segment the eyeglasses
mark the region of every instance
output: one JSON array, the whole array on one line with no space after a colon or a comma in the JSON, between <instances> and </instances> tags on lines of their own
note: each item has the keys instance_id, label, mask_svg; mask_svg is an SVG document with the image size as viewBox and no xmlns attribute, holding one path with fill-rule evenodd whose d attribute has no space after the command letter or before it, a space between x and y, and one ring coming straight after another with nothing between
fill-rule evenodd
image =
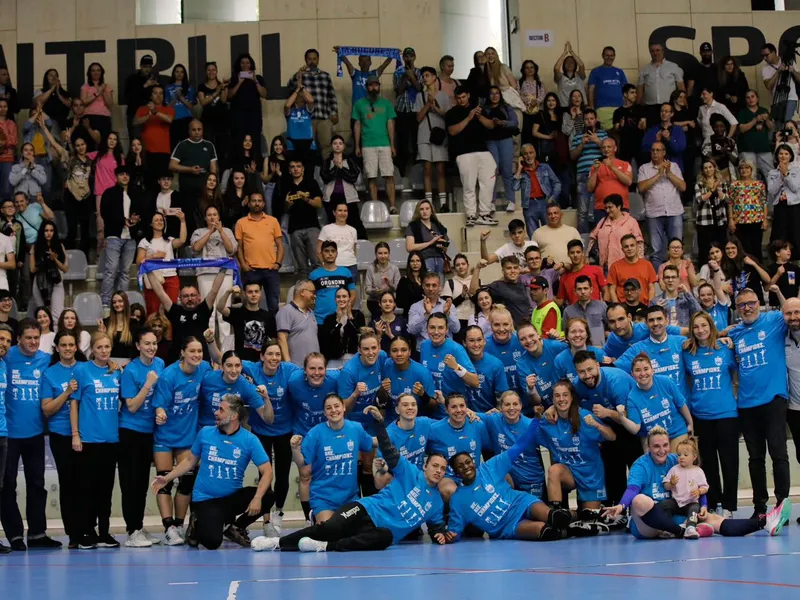
<instances>
[{"instance_id":1,"label":"eyeglasses","mask_svg":"<svg viewBox=\"0 0 800 600\"><path fill-rule=\"evenodd\" d=\"M743 301L745 302L737 303L736 306L737 310L749 309L753 309L757 307L758 303L758 301Z\"/></svg>"},{"instance_id":2,"label":"eyeglasses","mask_svg":"<svg viewBox=\"0 0 800 600\"><path fill-rule=\"evenodd\" d=\"M662 277L664 278L662 279L667 280L674 280L679 278L676 276L666 276L666 275Z\"/></svg>"}]
</instances>

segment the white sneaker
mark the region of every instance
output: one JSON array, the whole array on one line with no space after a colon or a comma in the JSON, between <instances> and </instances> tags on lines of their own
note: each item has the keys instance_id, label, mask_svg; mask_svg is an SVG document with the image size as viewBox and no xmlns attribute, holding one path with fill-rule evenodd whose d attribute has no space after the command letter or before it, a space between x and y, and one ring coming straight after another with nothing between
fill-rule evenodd
<instances>
[{"instance_id":1,"label":"white sneaker","mask_svg":"<svg viewBox=\"0 0 800 600\"><path fill-rule=\"evenodd\" d=\"M282 530L283 513L279 511L273 510L270 514L270 521L277 530L280 531Z\"/></svg>"},{"instance_id":2,"label":"white sneaker","mask_svg":"<svg viewBox=\"0 0 800 600\"><path fill-rule=\"evenodd\" d=\"M506 206L505 211L508 213L514 213L516 208L515 207L515 203L513 202L509 202Z\"/></svg>"},{"instance_id":3,"label":"white sneaker","mask_svg":"<svg viewBox=\"0 0 800 600\"><path fill-rule=\"evenodd\" d=\"M301 552L326 552L327 548L328 542L314 540L308 537L305 537L299 540L298 547Z\"/></svg>"},{"instance_id":4,"label":"white sneaker","mask_svg":"<svg viewBox=\"0 0 800 600\"><path fill-rule=\"evenodd\" d=\"M476 220L476 225L486 225L493 226L498 225L499 222L494 218L489 215L479 215Z\"/></svg>"},{"instance_id":5,"label":"white sneaker","mask_svg":"<svg viewBox=\"0 0 800 600\"><path fill-rule=\"evenodd\" d=\"M766 516L766 523L765 528L771 536L775 536L779 534L784 526L788 523L791 517L792 505L789 499L785 499L771 511Z\"/></svg>"},{"instance_id":6,"label":"white sneaker","mask_svg":"<svg viewBox=\"0 0 800 600\"><path fill-rule=\"evenodd\" d=\"M270 551L279 549L280 538L274 537L260 536L253 539L250 544L253 551L260 552L269 550Z\"/></svg>"},{"instance_id":7,"label":"white sneaker","mask_svg":"<svg viewBox=\"0 0 800 600\"><path fill-rule=\"evenodd\" d=\"M282 527L281 529L280 520L273 522L273 515L270 515L270 520L263 523L263 532L265 537L270 538L279 538Z\"/></svg>"},{"instance_id":8,"label":"white sneaker","mask_svg":"<svg viewBox=\"0 0 800 600\"><path fill-rule=\"evenodd\" d=\"M685 528L684 539L688 539L692 540L699 539L700 535L697 530L695 526L690 525Z\"/></svg>"},{"instance_id":9,"label":"white sneaker","mask_svg":"<svg viewBox=\"0 0 800 600\"><path fill-rule=\"evenodd\" d=\"M142 528L141 531L146 539L150 541L153 545L159 545L163 543L163 540L154 536L148 532L146 528Z\"/></svg>"},{"instance_id":10,"label":"white sneaker","mask_svg":"<svg viewBox=\"0 0 800 600\"><path fill-rule=\"evenodd\" d=\"M166 533L165 537L165 541L166 545L170 546L174 546L183 545L185 542L181 533L177 527L173 525L169 527Z\"/></svg>"},{"instance_id":11,"label":"white sneaker","mask_svg":"<svg viewBox=\"0 0 800 600\"><path fill-rule=\"evenodd\" d=\"M147 548L152 547L153 543L146 537L142 530L138 530L131 534L124 543L125 547L134 548Z\"/></svg>"},{"instance_id":12,"label":"white sneaker","mask_svg":"<svg viewBox=\"0 0 800 600\"><path fill-rule=\"evenodd\" d=\"M724 509L723 509L720 516L727 519L733 518L733 514L730 510Z\"/></svg>"}]
</instances>

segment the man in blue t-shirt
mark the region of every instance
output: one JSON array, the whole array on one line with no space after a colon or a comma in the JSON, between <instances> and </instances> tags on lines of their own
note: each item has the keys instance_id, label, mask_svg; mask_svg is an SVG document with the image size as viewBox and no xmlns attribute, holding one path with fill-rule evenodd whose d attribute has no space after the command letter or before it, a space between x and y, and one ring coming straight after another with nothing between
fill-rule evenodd
<instances>
[{"instance_id":1,"label":"man in blue t-shirt","mask_svg":"<svg viewBox=\"0 0 800 600\"><path fill-rule=\"evenodd\" d=\"M376 69L371 69L372 65L371 56L361 55L358 58L358 69L356 69L347 56L342 56L342 61L352 79L352 95L351 106L354 107L357 101L367 96L366 81L371 76L380 77L385 70L392 62L392 57L387 57L381 65ZM339 46L334 46L333 52L338 54ZM356 120L351 117L351 131Z\"/></svg>"},{"instance_id":2,"label":"man in blue t-shirt","mask_svg":"<svg viewBox=\"0 0 800 600\"><path fill-rule=\"evenodd\" d=\"M271 485L273 472L269 458L255 435L240 426L246 414L246 408L239 396L225 395L215 414L215 425L201 429L191 449L191 453L168 474L156 477L152 484L154 494L165 488L170 482L193 470L200 464L192 493L191 516L186 535L187 544L194 546L200 545L212 551L220 546L224 536L246 548L250 543L246 528L263 515L266 524L269 520L269 513L274 501ZM252 461L258 468L260 477L258 487L243 487L243 480L247 466Z\"/></svg>"},{"instance_id":3,"label":"man in blue t-shirt","mask_svg":"<svg viewBox=\"0 0 800 600\"><path fill-rule=\"evenodd\" d=\"M592 70L588 81L588 105L596 109L600 127L607 130L613 128L613 114L615 109L623 105L623 94L622 89L628 82L626 75L622 69L613 66L616 55L615 48L606 45L602 52L603 64Z\"/></svg>"},{"instance_id":4,"label":"man in blue t-shirt","mask_svg":"<svg viewBox=\"0 0 800 600\"><path fill-rule=\"evenodd\" d=\"M338 289L345 287L349 290L351 305L355 303L355 284L349 268L336 265L338 250L337 243L331 240L321 241L321 252L322 266L315 269L309 274L309 280L314 284L316 291L316 300L314 312L318 325L322 325L326 317L336 313L336 307L335 296Z\"/></svg>"}]
</instances>

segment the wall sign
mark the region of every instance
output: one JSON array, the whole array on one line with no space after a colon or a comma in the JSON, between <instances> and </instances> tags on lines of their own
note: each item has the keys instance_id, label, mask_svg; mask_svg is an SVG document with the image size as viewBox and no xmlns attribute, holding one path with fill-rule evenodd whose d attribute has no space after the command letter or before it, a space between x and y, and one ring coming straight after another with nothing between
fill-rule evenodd
<instances>
[{"instance_id":1,"label":"wall sign","mask_svg":"<svg viewBox=\"0 0 800 600\"><path fill-rule=\"evenodd\" d=\"M551 30L526 30L525 34L527 47L549 47L553 45L554 35Z\"/></svg>"}]
</instances>

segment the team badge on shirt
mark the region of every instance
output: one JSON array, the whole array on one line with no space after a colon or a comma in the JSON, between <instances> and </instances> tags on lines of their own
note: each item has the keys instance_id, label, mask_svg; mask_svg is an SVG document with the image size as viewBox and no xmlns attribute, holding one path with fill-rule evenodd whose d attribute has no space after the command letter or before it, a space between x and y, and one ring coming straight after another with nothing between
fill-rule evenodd
<instances>
[{"instance_id":1,"label":"team badge on shirt","mask_svg":"<svg viewBox=\"0 0 800 600\"><path fill-rule=\"evenodd\" d=\"M766 337L766 334L763 330L758 332L758 338L760 341L764 341Z\"/></svg>"},{"instance_id":2,"label":"team badge on shirt","mask_svg":"<svg viewBox=\"0 0 800 600\"><path fill-rule=\"evenodd\" d=\"M353 451L354 449L354 443L352 440L347 442L347 447L349 451Z\"/></svg>"},{"instance_id":3,"label":"team badge on shirt","mask_svg":"<svg viewBox=\"0 0 800 600\"><path fill-rule=\"evenodd\" d=\"M33 372L34 378L39 379L41 376L41 371L38 369L34 369Z\"/></svg>"},{"instance_id":4,"label":"team badge on shirt","mask_svg":"<svg viewBox=\"0 0 800 600\"><path fill-rule=\"evenodd\" d=\"M674 363L678 363L680 359L680 358L679 354L675 353L677 354L673 354L672 357Z\"/></svg>"},{"instance_id":5,"label":"team badge on shirt","mask_svg":"<svg viewBox=\"0 0 800 600\"><path fill-rule=\"evenodd\" d=\"M493 494L495 491L495 489L493 485L491 484L487 484L484 488L488 493Z\"/></svg>"},{"instance_id":6,"label":"team badge on shirt","mask_svg":"<svg viewBox=\"0 0 800 600\"><path fill-rule=\"evenodd\" d=\"M723 359L720 357L715 357L714 362L716 366L721 366L723 362Z\"/></svg>"},{"instance_id":7,"label":"team badge on shirt","mask_svg":"<svg viewBox=\"0 0 800 600\"><path fill-rule=\"evenodd\" d=\"M424 436L420 436L419 439L419 443L421 446L425 446L426 444L426 437Z\"/></svg>"},{"instance_id":8,"label":"team badge on shirt","mask_svg":"<svg viewBox=\"0 0 800 600\"><path fill-rule=\"evenodd\" d=\"M235 459L239 459L241 456L241 449L237 447L233 449L233 456Z\"/></svg>"},{"instance_id":9,"label":"team badge on shirt","mask_svg":"<svg viewBox=\"0 0 800 600\"><path fill-rule=\"evenodd\" d=\"M470 449L474 451L476 448L476 444L475 440L471 440L470 443Z\"/></svg>"},{"instance_id":10,"label":"team badge on shirt","mask_svg":"<svg viewBox=\"0 0 800 600\"><path fill-rule=\"evenodd\" d=\"M663 408L668 408L669 406L669 401L668 399L664 399L661 403Z\"/></svg>"}]
</instances>

